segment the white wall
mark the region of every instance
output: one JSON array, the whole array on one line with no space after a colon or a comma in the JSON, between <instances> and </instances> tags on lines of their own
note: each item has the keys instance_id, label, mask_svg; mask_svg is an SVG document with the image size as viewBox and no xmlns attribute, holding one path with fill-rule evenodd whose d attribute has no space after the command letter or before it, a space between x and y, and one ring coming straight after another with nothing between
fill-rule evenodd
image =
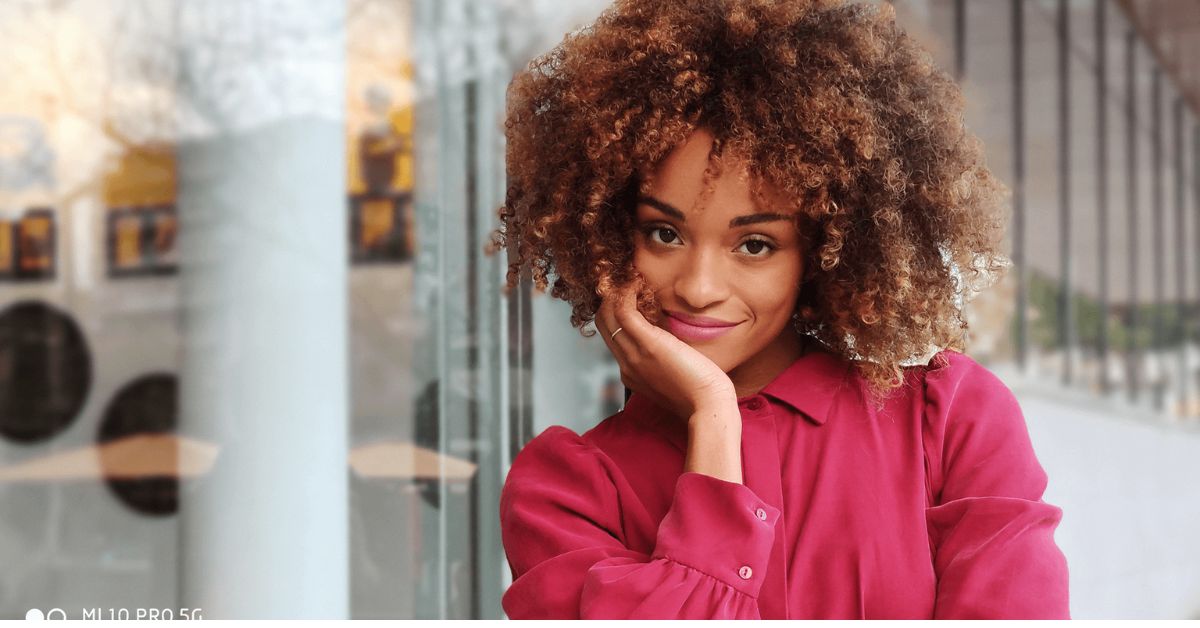
<instances>
[{"instance_id":1,"label":"white wall","mask_svg":"<svg viewBox=\"0 0 1200 628\"><path fill-rule=\"evenodd\" d=\"M1119 399L1106 400L1019 378L1002 375L1021 403L1037 454L1050 479L1044 499L1065 511L1055 538L1068 559L1072 618L1079 619L1200 619L1200 430L1200 424L1174 424L1146 410L1131 407Z\"/></svg>"}]
</instances>

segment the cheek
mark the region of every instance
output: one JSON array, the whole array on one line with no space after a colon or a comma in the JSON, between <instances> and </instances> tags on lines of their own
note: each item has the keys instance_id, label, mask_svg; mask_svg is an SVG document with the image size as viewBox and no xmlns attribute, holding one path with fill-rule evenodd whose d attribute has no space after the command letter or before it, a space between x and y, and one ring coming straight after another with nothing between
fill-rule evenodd
<instances>
[{"instance_id":1,"label":"cheek","mask_svg":"<svg viewBox=\"0 0 1200 628\"><path fill-rule=\"evenodd\" d=\"M798 269L799 261L786 265L782 265L773 272L761 274L755 277L747 277L742 284L745 288L743 293L748 303L763 317L769 318L774 317L791 316L800 291L801 274Z\"/></svg>"},{"instance_id":2,"label":"cheek","mask_svg":"<svg viewBox=\"0 0 1200 628\"><path fill-rule=\"evenodd\" d=\"M666 276L670 274L664 263L640 247L634 247L633 264L634 268L644 276L651 287L656 290L660 289L666 282Z\"/></svg>"}]
</instances>

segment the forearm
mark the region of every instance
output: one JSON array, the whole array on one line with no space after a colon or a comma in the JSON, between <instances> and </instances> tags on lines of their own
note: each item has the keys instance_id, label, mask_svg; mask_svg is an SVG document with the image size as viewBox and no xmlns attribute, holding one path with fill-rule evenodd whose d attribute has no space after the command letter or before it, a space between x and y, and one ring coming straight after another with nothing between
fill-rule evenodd
<instances>
[{"instance_id":1,"label":"forearm","mask_svg":"<svg viewBox=\"0 0 1200 628\"><path fill-rule=\"evenodd\" d=\"M733 483L743 483L741 452L741 415L735 398L709 405L698 411L689 418L689 433L688 448L684 471L700 473Z\"/></svg>"}]
</instances>

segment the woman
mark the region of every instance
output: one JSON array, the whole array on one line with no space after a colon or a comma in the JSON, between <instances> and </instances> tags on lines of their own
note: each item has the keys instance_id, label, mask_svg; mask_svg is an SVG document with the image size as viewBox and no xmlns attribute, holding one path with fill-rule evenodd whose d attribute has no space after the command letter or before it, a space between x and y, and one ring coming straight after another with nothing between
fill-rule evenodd
<instances>
[{"instance_id":1,"label":"woman","mask_svg":"<svg viewBox=\"0 0 1200 628\"><path fill-rule=\"evenodd\" d=\"M1003 272L1001 186L986 169L977 140L962 126L960 91L896 25L889 8L820 0L619 0L589 28L571 35L512 81L507 122L509 188L493 245L510 249L509 289L527 267L539 289L572 303L575 327L594 321L632 393L624 409L581 435L557 425L536 436L515 458L500 499L502 538L514 579L502 602L509 618L1068 618L1067 561L1052 537L1063 512L1041 499L1047 483L1014 395L991 373L962 353L961 302Z\"/></svg>"}]
</instances>

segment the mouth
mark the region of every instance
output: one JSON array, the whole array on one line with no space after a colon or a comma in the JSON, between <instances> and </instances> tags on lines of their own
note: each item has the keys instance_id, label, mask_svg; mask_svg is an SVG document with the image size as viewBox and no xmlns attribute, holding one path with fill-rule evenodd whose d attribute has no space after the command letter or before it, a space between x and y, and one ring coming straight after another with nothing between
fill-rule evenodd
<instances>
[{"instance_id":1,"label":"mouth","mask_svg":"<svg viewBox=\"0 0 1200 628\"><path fill-rule=\"evenodd\" d=\"M724 335L741 323L714 322L713 319L690 319L686 320L666 311L666 325L669 332L682 339L699 341L710 340Z\"/></svg>"}]
</instances>

